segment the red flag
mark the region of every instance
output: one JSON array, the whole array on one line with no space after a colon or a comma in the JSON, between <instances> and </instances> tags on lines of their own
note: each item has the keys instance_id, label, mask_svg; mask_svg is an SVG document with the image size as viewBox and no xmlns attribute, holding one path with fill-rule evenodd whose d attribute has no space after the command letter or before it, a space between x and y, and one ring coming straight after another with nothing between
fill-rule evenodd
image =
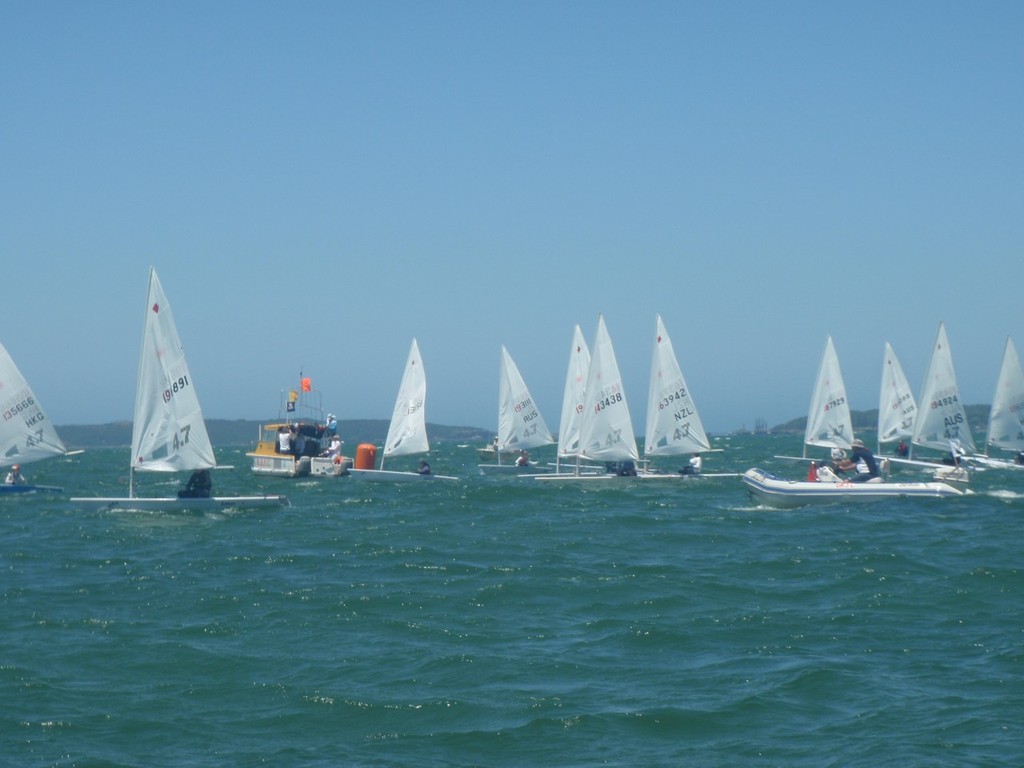
<instances>
[{"instance_id":1,"label":"red flag","mask_svg":"<svg viewBox=\"0 0 1024 768\"><path fill-rule=\"evenodd\" d=\"M311 379L307 377L301 378L301 388L303 392L311 392Z\"/></svg>"}]
</instances>

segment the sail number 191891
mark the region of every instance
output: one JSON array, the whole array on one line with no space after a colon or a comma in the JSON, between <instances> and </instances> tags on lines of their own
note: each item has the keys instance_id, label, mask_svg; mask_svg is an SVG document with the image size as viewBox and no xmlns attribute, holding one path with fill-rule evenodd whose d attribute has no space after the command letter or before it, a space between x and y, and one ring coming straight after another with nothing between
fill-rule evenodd
<instances>
[{"instance_id":1,"label":"sail number 191891","mask_svg":"<svg viewBox=\"0 0 1024 768\"><path fill-rule=\"evenodd\" d=\"M165 403L169 403L174 396L189 386L189 382L187 376L182 376L173 382L163 391L163 399Z\"/></svg>"}]
</instances>

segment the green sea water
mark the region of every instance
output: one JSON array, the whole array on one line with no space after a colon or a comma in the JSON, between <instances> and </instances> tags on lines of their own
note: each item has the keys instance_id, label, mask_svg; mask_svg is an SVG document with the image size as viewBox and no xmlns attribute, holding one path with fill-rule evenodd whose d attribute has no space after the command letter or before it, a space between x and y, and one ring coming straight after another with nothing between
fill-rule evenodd
<instances>
[{"instance_id":1,"label":"green sea water","mask_svg":"<svg viewBox=\"0 0 1024 768\"><path fill-rule=\"evenodd\" d=\"M218 451L219 461L236 467L214 473L217 493L286 492L293 506L278 510L184 514L81 511L67 496L120 494L125 491L127 451L102 450L25 467L33 481L65 486L65 496L0 499L0 764L14 766L952 766L1024 765L1024 473L990 471L977 475L973 496L771 510L753 504L738 478L564 486L480 477L473 447L440 445L429 456L435 472L462 476L456 484L372 485L341 478L296 481L253 477L242 451ZM772 457L801 451L799 438L747 436L715 442L724 451L707 456L704 471L740 471L754 465L794 477L806 470ZM185 477L144 477L144 494L171 494Z\"/></svg>"}]
</instances>

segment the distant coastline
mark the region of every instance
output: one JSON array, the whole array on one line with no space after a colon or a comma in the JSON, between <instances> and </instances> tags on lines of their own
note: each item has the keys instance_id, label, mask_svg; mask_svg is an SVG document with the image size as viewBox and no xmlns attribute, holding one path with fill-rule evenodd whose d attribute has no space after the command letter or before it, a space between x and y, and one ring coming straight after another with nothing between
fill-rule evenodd
<instances>
[{"instance_id":1,"label":"distant coastline","mask_svg":"<svg viewBox=\"0 0 1024 768\"><path fill-rule=\"evenodd\" d=\"M132 424L129 420L96 425L58 425L57 430L69 449L108 447L127 447L131 444ZM206 423L213 445L220 447L246 447L254 445L262 422L253 420L240 420L207 419ZM383 444L390 421L385 419L339 420L339 433L347 446L353 446L363 443ZM477 427L428 424L428 433L432 441L477 444L489 444L496 433L492 430ZM854 431L858 433L874 431L877 426L878 409L851 412ZM969 405L964 407L972 430L983 429L988 421L990 405ZM766 434L802 434L806 425L806 415L766 429ZM751 434L750 430L740 428L734 434Z\"/></svg>"}]
</instances>

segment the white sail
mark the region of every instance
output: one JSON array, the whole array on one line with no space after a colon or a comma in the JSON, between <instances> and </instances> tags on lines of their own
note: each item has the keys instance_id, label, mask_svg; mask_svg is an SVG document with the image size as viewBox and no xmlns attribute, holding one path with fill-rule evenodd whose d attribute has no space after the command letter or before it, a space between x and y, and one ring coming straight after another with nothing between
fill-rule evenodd
<instances>
[{"instance_id":1,"label":"white sail","mask_svg":"<svg viewBox=\"0 0 1024 768\"><path fill-rule=\"evenodd\" d=\"M1012 340L1007 337L1004 353L991 408L986 444L986 448L991 447L1018 452L1024 450L1024 378L1019 359Z\"/></svg>"},{"instance_id":2,"label":"white sail","mask_svg":"<svg viewBox=\"0 0 1024 768\"><path fill-rule=\"evenodd\" d=\"M65 447L29 386L6 349L0 343L0 466L9 466L16 463L27 464L37 460L67 453Z\"/></svg>"},{"instance_id":3,"label":"white sail","mask_svg":"<svg viewBox=\"0 0 1024 768\"><path fill-rule=\"evenodd\" d=\"M884 352L880 396L878 428L878 441L879 445L900 440L910 440L912 436L917 407L912 391L898 359L891 345L886 341Z\"/></svg>"},{"instance_id":4,"label":"white sail","mask_svg":"<svg viewBox=\"0 0 1024 768\"><path fill-rule=\"evenodd\" d=\"M383 456L397 456L429 452L429 443L426 430L425 415L426 379L416 339L414 337L405 367L383 451Z\"/></svg>"},{"instance_id":5,"label":"white sail","mask_svg":"<svg viewBox=\"0 0 1024 768\"><path fill-rule=\"evenodd\" d=\"M829 336L820 364L808 416L805 435L805 456L807 445L850 449L853 435L851 414L836 352L831 337Z\"/></svg>"},{"instance_id":6,"label":"white sail","mask_svg":"<svg viewBox=\"0 0 1024 768\"><path fill-rule=\"evenodd\" d=\"M577 456L579 449L579 434L584 405L584 392L590 367L591 355L578 323L574 328L572 343L566 377L558 438L558 455L564 457Z\"/></svg>"},{"instance_id":7,"label":"white sail","mask_svg":"<svg viewBox=\"0 0 1024 768\"><path fill-rule=\"evenodd\" d=\"M554 439L540 413L533 401L529 391L516 365L506 348L501 346L501 365L499 385L498 438L498 450L517 449L526 449L553 443Z\"/></svg>"},{"instance_id":8,"label":"white sail","mask_svg":"<svg viewBox=\"0 0 1024 768\"><path fill-rule=\"evenodd\" d=\"M941 321L919 401L919 406L912 439L913 444L945 452L950 451L950 441L957 440L968 454L975 453L975 447L959 392L951 352L943 323Z\"/></svg>"},{"instance_id":9,"label":"white sail","mask_svg":"<svg viewBox=\"0 0 1024 768\"><path fill-rule=\"evenodd\" d=\"M598 328L588 376L584 391L584 406L579 442L581 456L598 461L640 460L623 386L612 344L602 316L599 316Z\"/></svg>"},{"instance_id":10,"label":"white sail","mask_svg":"<svg viewBox=\"0 0 1024 768\"><path fill-rule=\"evenodd\" d=\"M215 459L195 388L176 329L169 303L164 293L155 270L151 268L142 349L138 374L132 445L132 469L144 471L173 471L207 469L215 467Z\"/></svg>"},{"instance_id":11,"label":"white sail","mask_svg":"<svg viewBox=\"0 0 1024 768\"><path fill-rule=\"evenodd\" d=\"M659 313L656 319L656 334L652 358L644 454L649 456L701 452L710 450L710 445L674 352L672 344Z\"/></svg>"}]
</instances>

